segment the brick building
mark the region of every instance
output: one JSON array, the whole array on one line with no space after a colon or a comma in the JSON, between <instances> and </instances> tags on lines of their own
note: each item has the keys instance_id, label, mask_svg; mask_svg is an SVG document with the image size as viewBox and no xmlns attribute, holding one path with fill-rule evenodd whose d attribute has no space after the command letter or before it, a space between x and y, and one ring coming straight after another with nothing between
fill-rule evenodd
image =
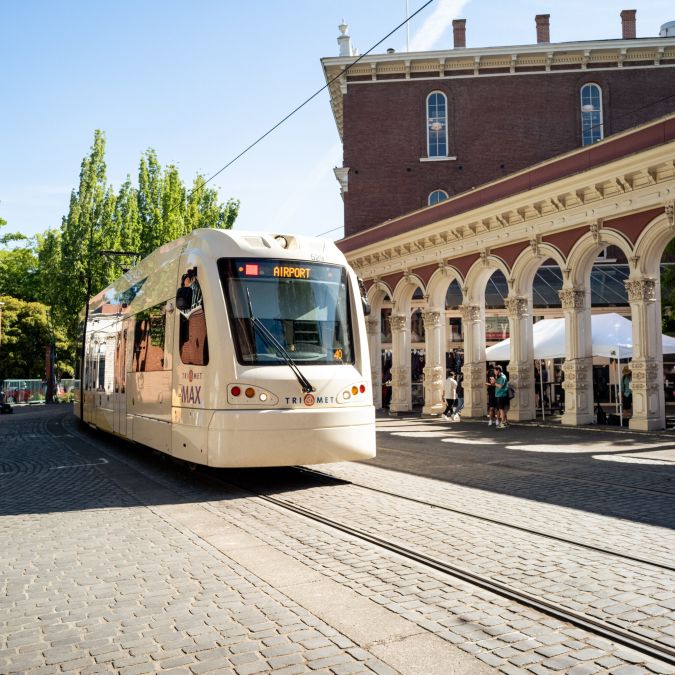
<instances>
[{"instance_id":1,"label":"brick building","mask_svg":"<svg viewBox=\"0 0 675 675\"><path fill-rule=\"evenodd\" d=\"M537 44L473 49L465 46L465 20L453 20L454 48L440 51L367 55L344 74L343 70L355 59L345 24L341 26L340 57L322 59L326 79L330 82L331 104L343 145L343 166L335 170L343 191L345 237L380 223L476 187L542 161L675 111L675 24L664 24L660 36L637 38L635 32L635 9L621 12L621 39L584 42L549 43L549 15L536 16Z\"/></svg>"},{"instance_id":2,"label":"brick building","mask_svg":"<svg viewBox=\"0 0 675 675\"><path fill-rule=\"evenodd\" d=\"M391 380L391 415L423 402L423 413L435 416L444 410L443 383L450 353L461 355L466 415L479 418L485 411L486 347L496 328L511 340L508 374L517 391L510 414L517 420L532 419L545 396L536 398L533 323L545 317L565 317L565 350L554 363L563 409L562 424L586 424L594 419L595 377L598 364L592 343L592 314L619 311L632 320L633 408L629 426L638 429L664 428L666 419L664 383L675 376L672 362L665 371L661 341L661 268L664 252L675 237L675 22L662 26L659 37L636 38L634 9L621 12L622 39L549 44L548 15L536 16L537 44L469 50L464 43L465 21L453 21L455 46L447 51L370 55L356 62L346 26L341 26L340 57L323 59L334 115L343 142L344 165L335 170L344 198L345 236L338 244L364 283L373 311L368 321L372 381L379 404L381 383Z\"/></svg>"}]
</instances>

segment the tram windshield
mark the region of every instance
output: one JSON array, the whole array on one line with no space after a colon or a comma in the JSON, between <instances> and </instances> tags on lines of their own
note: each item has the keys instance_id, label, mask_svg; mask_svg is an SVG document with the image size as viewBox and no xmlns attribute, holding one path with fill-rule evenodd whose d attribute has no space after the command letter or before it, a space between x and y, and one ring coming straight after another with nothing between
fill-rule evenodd
<instances>
[{"instance_id":1,"label":"tram windshield","mask_svg":"<svg viewBox=\"0 0 675 675\"><path fill-rule=\"evenodd\" d=\"M347 275L343 267L326 264L274 259L221 259L218 264L229 314L238 359L240 363L263 365L288 363L270 341L262 338L251 319L251 314L262 323L286 351L294 362L318 364L342 364L354 362Z\"/></svg>"}]
</instances>

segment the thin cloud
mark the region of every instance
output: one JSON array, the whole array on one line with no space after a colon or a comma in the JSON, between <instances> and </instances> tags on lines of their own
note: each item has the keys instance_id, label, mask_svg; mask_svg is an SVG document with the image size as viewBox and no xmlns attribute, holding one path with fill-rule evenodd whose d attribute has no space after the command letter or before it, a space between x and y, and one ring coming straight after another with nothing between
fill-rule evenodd
<instances>
[{"instance_id":1,"label":"thin cloud","mask_svg":"<svg viewBox=\"0 0 675 675\"><path fill-rule=\"evenodd\" d=\"M429 15L420 28L410 37L410 51L426 51L434 48L442 36L445 31L449 29L452 19L459 17L470 0L439 0L438 5L434 11Z\"/></svg>"}]
</instances>

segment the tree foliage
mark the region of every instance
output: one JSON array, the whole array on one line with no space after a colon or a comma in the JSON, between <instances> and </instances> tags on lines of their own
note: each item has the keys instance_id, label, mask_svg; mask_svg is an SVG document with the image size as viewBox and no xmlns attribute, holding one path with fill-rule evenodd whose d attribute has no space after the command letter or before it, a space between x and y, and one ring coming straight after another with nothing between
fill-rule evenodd
<instances>
[{"instance_id":1,"label":"tree foliage","mask_svg":"<svg viewBox=\"0 0 675 675\"><path fill-rule=\"evenodd\" d=\"M63 330L53 326L49 314L49 307L42 303L24 301L4 294L0 299L4 304L2 308L0 344L0 379L10 378L41 379L45 378L45 349L55 341L57 357L56 372L66 377L73 374L73 364L67 360L69 356L66 337Z\"/></svg>"},{"instance_id":2,"label":"tree foliage","mask_svg":"<svg viewBox=\"0 0 675 675\"><path fill-rule=\"evenodd\" d=\"M0 371L16 373L18 377L30 377L36 367L44 374L44 318L48 306L60 340L59 353L73 363L78 349L77 336L79 314L85 304L87 279L91 279L91 294L99 292L121 274L121 267L113 258L102 255L100 251L130 251L144 257L163 244L184 235L199 227L230 229L236 220L240 203L233 199L220 203L217 191L206 186L205 179L199 175L195 178L191 191L187 189L175 164L162 167L154 150L149 148L141 157L138 170L138 186L134 185L129 175L117 192L108 184L105 158L106 140L103 132L96 129L90 150L81 162L78 185L71 192L67 213L58 229L51 229L31 239L17 233L0 233L0 294L11 299L14 304L4 306L12 327L7 349L0 350ZM21 340L17 331L25 330L34 340L35 354L29 341ZM0 218L0 229L7 223Z\"/></svg>"}]
</instances>

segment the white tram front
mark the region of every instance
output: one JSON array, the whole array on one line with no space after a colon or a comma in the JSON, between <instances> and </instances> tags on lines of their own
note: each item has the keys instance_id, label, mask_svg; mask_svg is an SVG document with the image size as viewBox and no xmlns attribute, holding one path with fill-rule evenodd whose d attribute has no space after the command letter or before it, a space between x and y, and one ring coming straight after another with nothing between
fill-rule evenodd
<instances>
[{"instance_id":1,"label":"white tram front","mask_svg":"<svg viewBox=\"0 0 675 675\"><path fill-rule=\"evenodd\" d=\"M86 329L82 387L74 411L91 425L191 462L220 467L282 466L369 458L375 455L375 421L365 323L357 279L334 243L316 238L200 229L155 251L90 302Z\"/></svg>"}]
</instances>

